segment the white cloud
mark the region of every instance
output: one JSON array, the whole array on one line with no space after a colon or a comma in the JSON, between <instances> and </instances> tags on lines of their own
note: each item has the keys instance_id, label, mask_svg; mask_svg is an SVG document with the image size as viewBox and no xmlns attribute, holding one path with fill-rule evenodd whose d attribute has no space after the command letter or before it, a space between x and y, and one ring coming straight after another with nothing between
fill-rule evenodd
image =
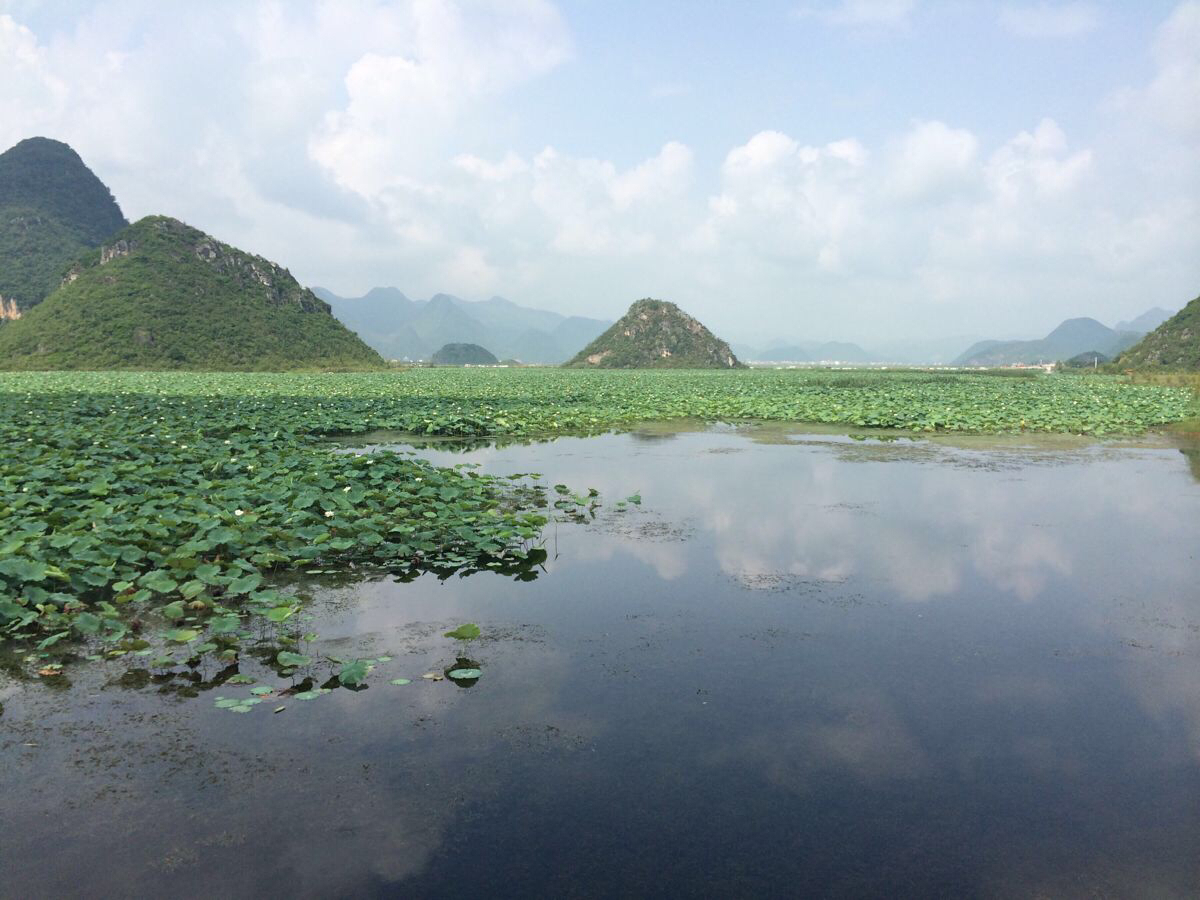
<instances>
[{"instance_id":1,"label":"white cloud","mask_svg":"<svg viewBox=\"0 0 1200 900\"><path fill-rule=\"evenodd\" d=\"M890 148L888 187L895 196L907 200L922 200L943 198L969 185L977 173L974 165L978 149L978 140L971 132L960 128L953 128L939 121L917 123Z\"/></svg>"},{"instance_id":2,"label":"white cloud","mask_svg":"<svg viewBox=\"0 0 1200 900\"><path fill-rule=\"evenodd\" d=\"M310 141L311 156L331 173L337 184L368 197L389 186L406 185L429 164L445 133L471 105L554 68L569 56L569 44L563 23L549 3L527 0L518 4L474 3L468 16L453 3L416 0L406 11L405 45L391 53L366 52L351 65L343 80L348 100L343 108L330 111Z\"/></svg>"},{"instance_id":3,"label":"white cloud","mask_svg":"<svg viewBox=\"0 0 1200 900\"><path fill-rule=\"evenodd\" d=\"M915 0L841 0L837 4L818 7L806 6L796 10L799 17L814 17L830 25L857 28L879 28L894 27L906 24L916 5Z\"/></svg>"},{"instance_id":4,"label":"white cloud","mask_svg":"<svg viewBox=\"0 0 1200 900\"><path fill-rule=\"evenodd\" d=\"M1043 119L1032 133L1023 131L992 154L984 170L984 175L993 196L999 204L1011 207L1073 190L1088 173L1094 160L1091 150L1083 150L1067 156L1067 137L1053 120Z\"/></svg>"},{"instance_id":5,"label":"white cloud","mask_svg":"<svg viewBox=\"0 0 1200 900\"><path fill-rule=\"evenodd\" d=\"M1140 97L1152 113L1167 126L1193 139L1200 137L1200 2L1193 1L1179 5L1159 30L1155 43L1154 56L1157 67L1156 76Z\"/></svg>"},{"instance_id":6,"label":"white cloud","mask_svg":"<svg viewBox=\"0 0 1200 900\"><path fill-rule=\"evenodd\" d=\"M763 131L729 152L722 167L722 189L708 200L709 215L691 238L692 247L727 252L737 246L738 252L764 256L775 263L830 270L840 266L839 241L857 225L864 196L861 179L869 154L856 140L843 140L820 146L803 145L781 132Z\"/></svg>"},{"instance_id":7,"label":"white cloud","mask_svg":"<svg viewBox=\"0 0 1200 900\"><path fill-rule=\"evenodd\" d=\"M496 182L503 182L529 170L529 165L514 153L510 152L500 162L491 162L470 154L461 154L453 159L454 164L468 174L483 181Z\"/></svg>"},{"instance_id":8,"label":"white cloud","mask_svg":"<svg viewBox=\"0 0 1200 900\"><path fill-rule=\"evenodd\" d=\"M1076 2L1057 4L1044 2L1032 5L1006 5L1000 10L999 21L1006 30L1018 36L1029 38L1053 38L1078 36L1092 31L1099 25L1099 13L1091 3Z\"/></svg>"}]
</instances>

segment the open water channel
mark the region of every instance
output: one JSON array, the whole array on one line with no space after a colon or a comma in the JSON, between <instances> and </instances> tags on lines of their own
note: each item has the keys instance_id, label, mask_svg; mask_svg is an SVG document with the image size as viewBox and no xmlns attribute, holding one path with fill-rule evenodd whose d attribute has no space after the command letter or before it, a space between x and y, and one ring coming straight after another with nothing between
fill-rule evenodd
<instances>
[{"instance_id":1,"label":"open water channel","mask_svg":"<svg viewBox=\"0 0 1200 900\"><path fill-rule=\"evenodd\" d=\"M544 570L531 582L492 574L320 588L313 607L319 652L382 657L363 691L338 690L312 701L270 700L239 716L213 704L237 690L203 680L184 694L128 673L129 661L76 665L61 686L0 678L0 897L96 896L412 897L765 896L1197 896L1200 874L1200 455L1165 439L1098 443L1075 439L878 440L784 429L718 427L640 432L462 452L431 444L416 451L441 463L472 462L493 473L536 472L576 489L597 488L604 503L593 522L548 527ZM473 684L420 677L460 665L459 656L482 670ZM478 622L483 636L465 646L442 635L461 622ZM615 505L638 491L643 504Z\"/></svg>"}]
</instances>

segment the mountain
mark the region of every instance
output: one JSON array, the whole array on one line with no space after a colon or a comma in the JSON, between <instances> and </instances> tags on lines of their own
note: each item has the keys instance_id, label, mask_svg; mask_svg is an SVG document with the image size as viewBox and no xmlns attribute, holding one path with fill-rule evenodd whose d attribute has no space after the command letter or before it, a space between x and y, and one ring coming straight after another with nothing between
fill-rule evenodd
<instances>
[{"instance_id":1,"label":"mountain","mask_svg":"<svg viewBox=\"0 0 1200 900\"><path fill-rule=\"evenodd\" d=\"M1138 335L1130 332L1118 332L1091 318L1082 317L1065 320L1043 339L1019 341L982 341L973 345L954 361L954 365L977 366L1048 363L1067 359L1092 350L1111 357L1138 341Z\"/></svg>"},{"instance_id":2,"label":"mountain","mask_svg":"<svg viewBox=\"0 0 1200 900\"><path fill-rule=\"evenodd\" d=\"M83 252L96 246L128 224L108 188L98 179L67 144L37 136L22 141L0 155L0 319L15 319L56 289L68 265Z\"/></svg>"},{"instance_id":3,"label":"mountain","mask_svg":"<svg viewBox=\"0 0 1200 900\"><path fill-rule=\"evenodd\" d=\"M873 356L857 344L844 342L831 341L818 344L810 348L809 352L813 359L818 361L841 362L858 362L863 363L873 361Z\"/></svg>"},{"instance_id":4,"label":"mountain","mask_svg":"<svg viewBox=\"0 0 1200 900\"><path fill-rule=\"evenodd\" d=\"M834 341L823 342L815 341L802 341L790 343L780 343L765 349L758 349L744 345L737 345L734 349L738 357L757 362L795 363L800 362L833 363L862 363L878 361L878 356L867 351L857 344Z\"/></svg>"},{"instance_id":5,"label":"mountain","mask_svg":"<svg viewBox=\"0 0 1200 900\"><path fill-rule=\"evenodd\" d=\"M812 358L804 347L797 345L778 345L769 350L752 352L749 357L755 361L772 362L810 362Z\"/></svg>"},{"instance_id":6,"label":"mountain","mask_svg":"<svg viewBox=\"0 0 1200 900\"><path fill-rule=\"evenodd\" d=\"M1064 362L1064 366L1072 368L1093 368L1110 362L1110 358L1101 353L1093 351L1088 351L1072 357Z\"/></svg>"},{"instance_id":7,"label":"mountain","mask_svg":"<svg viewBox=\"0 0 1200 900\"><path fill-rule=\"evenodd\" d=\"M432 355L431 362L436 365L456 366L471 365L494 365L498 363L497 358L486 349L476 344L466 343L451 343L443 346Z\"/></svg>"},{"instance_id":8,"label":"mountain","mask_svg":"<svg viewBox=\"0 0 1200 900\"><path fill-rule=\"evenodd\" d=\"M0 328L0 369L141 369L282 370L306 368L374 368L384 365L379 356L330 315L329 306L297 283L285 268L222 243L174 219L152 215L119 232L99 248L88 252L70 268L60 287L20 319Z\"/></svg>"},{"instance_id":9,"label":"mountain","mask_svg":"<svg viewBox=\"0 0 1200 900\"><path fill-rule=\"evenodd\" d=\"M1150 332L1169 319L1175 313L1160 307L1154 307L1131 320L1118 322L1114 327L1117 332L1125 331L1145 334Z\"/></svg>"},{"instance_id":10,"label":"mountain","mask_svg":"<svg viewBox=\"0 0 1200 900\"><path fill-rule=\"evenodd\" d=\"M457 298L444 294L437 294L428 301L418 315L407 323L417 336L426 346L439 347L447 343L480 343L489 337L489 328L462 310L456 302Z\"/></svg>"},{"instance_id":11,"label":"mountain","mask_svg":"<svg viewBox=\"0 0 1200 900\"><path fill-rule=\"evenodd\" d=\"M1191 301L1180 311L1163 323L1115 360L1116 365L1126 368L1152 368L1200 371L1200 296Z\"/></svg>"},{"instance_id":12,"label":"mountain","mask_svg":"<svg viewBox=\"0 0 1200 900\"><path fill-rule=\"evenodd\" d=\"M385 357L397 359L429 359L435 349L447 343L478 343L493 348L499 356L537 363L559 363L569 358L608 327L610 322L580 317L566 317L554 312L524 307L498 296L484 301L471 302L448 294L438 294L427 301L413 301L395 288L376 288L359 298L343 298L324 288L313 288L314 293L330 304L336 316Z\"/></svg>"},{"instance_id":13,"label":"mountain","mask_svg":"<svg viewBox=\"0 0 1200 900\"><path fill-rule=\"evenodd\" d=\"M573 368L743 368L725 341L716 338L704 325L669 302L647 298L635 302L619 320L566 364Z\"/></svg>"},{"instance_id":14,"label":"mountain","mask_svg":"<svg viewBox=\"0 0 1200 900\"><path fill-rule=\"evenodd\" d=\"M912 365L943 365L948 364L962 353L962 347L974 345L982 339L977 335L958 335L938 338L924 338L893 340L871 346L872 352L876 362Z\"/></svg>"}]
</instances>

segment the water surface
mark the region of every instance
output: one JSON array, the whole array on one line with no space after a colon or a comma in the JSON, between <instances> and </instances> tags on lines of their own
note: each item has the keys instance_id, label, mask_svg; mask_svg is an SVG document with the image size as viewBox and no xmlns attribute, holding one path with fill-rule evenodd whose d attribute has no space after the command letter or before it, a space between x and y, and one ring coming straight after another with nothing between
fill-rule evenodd
<instances>
[{"instance_id":1,"label":"water surface","mask_svg":"<svg viewBox=\"0 0 1200 900\"><path fill-rule=\"evenodd\" d=\"M545 569L534 582L487 574L318 589L314 624L324 653L392 657L373 672L367 688L235 715L214 707L210 670L186 693L125 674L129 663L81 664L61 688L0 678L0 895L13 897L178 895L468 897L491 896L1193 896L1200 892L1200 494L1194 451L1158 439L1120 444L1064 440L885 441L782 429L664 429L464 452L433 443L415 451L444 464L473 463L492 473L543 472L546 482L598 488L604 503L591 523L550 525ZM420 678L453 667L460 656L483 670L472 686ZM479 622L485 634L465 648L441 633L463 621ZM644 503L615 507L637 491Z\"/></svg>"}]
</instances>

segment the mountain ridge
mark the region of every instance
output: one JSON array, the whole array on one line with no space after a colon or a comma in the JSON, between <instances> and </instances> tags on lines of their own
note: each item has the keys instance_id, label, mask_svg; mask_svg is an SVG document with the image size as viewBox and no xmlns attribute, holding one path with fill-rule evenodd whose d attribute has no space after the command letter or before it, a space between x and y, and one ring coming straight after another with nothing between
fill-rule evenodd
<instances>
[{"instance_id":1,"label":"mountain ridge","mask_svg":"<svg viewBox=\"0 0 1200 900\"><path fill-rule=\"evenodd\" d=\"M424 301L411 299L396 288L374 288L360 298L344 298L323 287L313 287L313 292L331 305L335 317L360 334L365 341L384 356L392 359L427 360L437 348L450 343L476 343L487 347L500 358L515 358L524 362L556 364L565 361L612 324L607 321L574 316L523 306L498 295L482 301L470 301L441 292Z\"/></svg>"},{"instance_id":2,"label":"mountain ridge","mask_svg":"<svg viewBox=\"0 0 1200 900\"><path fill-rule=\"evenodd\" d=\"M1131 332L1118 332L1089 317L1077 317L1063 321L1043 338L1032 340L1002 341L988 340L977 342L954 360L953 365L972 366L989 366L1048 363L1069 359L1085 352L1097 352L1111 357L1138 341L1139 335Z\"/></svg>"}]
</instances>

